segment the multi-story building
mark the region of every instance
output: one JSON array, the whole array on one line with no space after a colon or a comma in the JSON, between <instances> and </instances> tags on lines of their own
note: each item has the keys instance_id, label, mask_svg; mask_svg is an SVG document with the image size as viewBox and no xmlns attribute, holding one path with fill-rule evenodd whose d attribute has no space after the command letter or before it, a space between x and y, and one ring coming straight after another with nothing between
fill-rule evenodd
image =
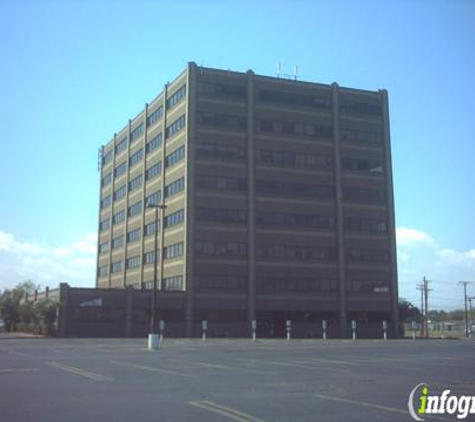
<instances>
[{"instance_id":1,"label":"multi-story building","mask_svg":"<svg viewBox=\"0 0 475 422\"><path fill-rule=\"evenodd\" d=\"M387 92L361 90L260 75L205 68L189 63L185 71L172 82L165 85L162 93L102 148L97 277L96 287L149 289L153 285L155 261L157 257L159 300L165 300L170 291L181 298L169 317L182 326L184 335L196 334L201 319L218 328L216 334L246 335L251 321L257 319L258 333L271 336L283 334L286 320L291 319L294 333L304 336L319 335L322 320L328 320L334 336L348 336L352 319L357 321L358 330L370 336L382 331L382 320L388 321L392 336L398 335L397 302L398 298L393 193ZM164 221L155 222L156 212L146 204L165 204Z\"/></svg>"}]
</instances>

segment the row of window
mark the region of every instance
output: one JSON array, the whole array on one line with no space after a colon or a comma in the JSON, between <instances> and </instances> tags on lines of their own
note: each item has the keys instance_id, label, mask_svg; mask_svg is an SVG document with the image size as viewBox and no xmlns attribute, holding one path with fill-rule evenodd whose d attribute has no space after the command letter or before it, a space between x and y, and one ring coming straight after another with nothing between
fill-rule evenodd
<instances>
[{"instance_id":1,"label":"row of window","mask_svg":"<svg viewBox=\"0 0 475 422\"><path fill-rule=\"evenodd\" d=\"M144 155L144 153L143 148L142 148L130 156L129 161L129 167L131 167L139 163L142 159Z\"/></svg>"},{"instance_id":2,"label":"row of window","mask_svg":"<svg viewBox=\"0 0 475 422\"><path fill-rule=\"evenodd\" d=\"M165 198L175 195L184 190L184 179L183 177L175 181L166 186L165 187Z\"/></svg>"},{"instance_id":3,"label":"row of window","mask_svg":"<svg viewBox=\"0 0 475 422\"><path fill-rule=\"evenodd\" d=\"M179 224L183 222L184 220L184 211L185 210L181 209L165 217L165 227L171 227Z\"/></svg>"},{"instance_id":4,"label":"row of window","mask_svg":"<svg viewBox=\"0 0 475 422\"><path fill-rule=\"evenodd\" d=\"M213 291L220 290L243 290L247 284L246 280L246 276L231 274L219 274L211 273L209 274L203 274L197 275L194 279L194 286L199 290L209 290Z\"/></svg>"},{"instance_id":5,"label":"row of window","mask_svg":"<svg viewBox=\"0 0 475 422\"><path fill-rule=\"evenodd\" d=\"M247 118L244 116L236 116L224 114L216 113L198 113L198 123L203 126L220 127L231 129L244 130L247 126Z\"/></svg>"},{"instance_id":6,"label":"row of window","mask_svg":"<svg viewBox=\"0 0 475 422\"><path fill-rule=\"evenodd\" d=\"M331 97L321 97L313 95L298 94L294 93L278 91L274 90L262 89L257 92L258 99L262 101L283 104L288 104L303 107L309 107L319 109L330 110L332 103Z\"/></svg>"},{"instance_id":7,"label":"row of window","mask_svg":"<svg viewBox=\"0 0 475 422\"><path fill-rule=\"evenodd\" d=\"M143 179L142 174L140 174L129 182L128 187L129 193L141 187Z\"/></svg>"},{"instance_id":8,"label":"row of window","mask_svg":"<svg viewBox=\"0 0 475 422\"><path fill-rule=\"evenodd\" d=\"M152 126L160 120L160 119L163 115L163 106L159 106L158 108L147 117L147 123L146 121L147 127L148 127Z\"/></svg>"},{"instance_id":9,"label":"row of window","mask_svg":"<svg viewBox=\"0 0 475 422\"><path fill-rule=\"evenodd\" d=\"M163 279L162 286L163 289L169 291L179 291L183 290L183 276L179 275L181 276L174 276L166 278ZM153 281L149 281L142 284L144 289L149 289L149 290L153 288Z\"/></svg>"},{"instance_id":10,"label":"row of window","mask_svg":"<svg viewBox=\"0 0 475 422\"><path fill-rule=\"evenodd\" d=\"M279 212L257 212L256 217L256 221L258 225L284 226L291 227L309 227L327 229L333 229L335 225L335 218L331 216L308 214L298 214Z\"/></svg>"},{"instance_id":11,"label":"row of window","mask_svg":"<svg viewBox=\"0 0 475 422\"><path fill-rule=\"evenodd\" d=\"M162 133L160 133L154 137L149 141L147 143L145 148L147 154L151 153L153 151L158 148L162 145Z\"/></svg>"},{"instance_id":12,"label":"row of window","mask_svg":"<svg viewBox=\"0 0 475 422\"><path fill-rule=\"evenodd\" d=\"M291 259L312 260L331 261L335 261L337 252L335 247L304 246L300 245L267 244L261 244L257 246L257 256L263 258L276 258Z\"/></svg>"},{"instance_id":13,"label":"row of window","mask_svg":"<svg viewBox=\"0 0 475 422\"><path fill-rule=\"evenodd\" d=\"M170 167L172 166L184 158L185 154L185 150L184 146L182 146L167 156L166 155L165 162L165 167Z\"/></svg>"},{"instance_id":14,"label":"row of window","mask_svg":"<svg viewBox=\"0 0 475 422\"><path fill-rule=\"evenodd\" d=\"M383 263L388 262L389 258L389 254L388 250L382 249L355 248L351 248L347 251L348 257L349 262L358 262L379 263Z\"/></svg>"},{"instance_id":15,"label":"row of window","mask_svg":"<svg viewBox=\"0 0 475 422\"><path fill-rule=\"evenodd\" d=\"M354 202L371 203L378 204L382 204L386 203L386 191L384 190L371 189L353 188L343 188L343 199Z\"/></svg>"},{"instance_id":16,"label":"row of window","mask_svg":"<svg viewBox=\"0 0 475 422\"><path fill-rule=\"evenodd\" d=\"M165 137L168 138L172 136L182 130L185 126L185 115L183 115L180 117L167 127L165 133Z\"/></svg>"},{"instance_id":17,"label":"row of window","mask_svg":"<svg viewBox=\"0 0 475 422\"><path fill-rule=\"evenodd\" d=\"M117 155L121 153L122 151L126 150L127 146L127 139L128 138L124 137L116 144L115 149L115 154Z\"/></svg>"},{"instance_id":18,"label":"row of window","mask_svg":"<svg viewBox=\"0 0 475 422\"><path fill-rule=\"evenodd\" d=\"M244 243L232 242L206 241L196 241L195 244L195 253L198 255L211 255L234 256L247 256L247 244Z\"/></svg>"},{"instance_id":19,"label":"row of window","mask_svg":"<svg viewBox=\"0 0 475 422\"><path fill-rule=\"evenodd\" d=\"M247 214L246 210L242 209L224 209L208 208L198 207L196 210L196 221L201 222L223 223L234 224L246 224L247 220Z\"/></svg>"},{"instance_id":20,"label":"row of window","mask_svg":"<svg viewBox=\"0 0 475 422\"><path fill-rule=\"evenodd\" d=\"M333 128L329 126L325 126L310 124L282 121L262 120L258 120L258 129L262 132L271 132L280 134L284 134L306 136L321 138L333 138Z\"/></svg>"},{"instance_id":21,"label":"row of window","mask_svg":"<svg viewBox=\"0 0 475 422\"><path fill-rule=\"evenodd\" d=\"M369 115L382 115L382 109L380 104L369 103L365 103L347 100L344 100L340 102L339 108L341 113L349 113Z\"/></svg>"},{"instance_id":22,"label":"row of window","mask_svg":"<svg viewBox=\"0 0 475 422\"><path fill-rule=\"evenodd\" d=\"M184 251L183 242L178 243L174 244L168 246L164 248L164 258L167 259L175 258L183 255L183 249Z\"/></svg>"},{"instance_id":23,"label":"row of window","mask_svg":"<svg viewBox=\"0 0 475 422\"><path fill-rule=\"evenodd\" d=\"M373 144L382 143L383 139L383 133L380 131L370 131L349 129L345 128L340 131L340 137L342 142L351 143L360 143Z\"/></svg>"},{"instance_id":24,"label":"row of window","mask_svg":"<svg viewBox=\"0 0 475 422\"><path fill-rule=\"evenodd\" d=\"M265 277L257 279L257 289L261 291L319 291L323 292L336 291L338 290L336 278L317 279L305 277Z\"/></svg>"},{"instance_id":25,"label":"row of window","mask_svg":"<svg viewBox=\"0 0 475 422\"><path fill-rule=\"evenodd\" d=\"M327 156L310 154L298 153L288 151L266 150L259 150L257 152L257 161L263 163L286 167L293 167L315 169L331 169L333 165L331 157Z\"/></svg>"},{"instance_id":26,"label":"row of window","mask_svg":"<svg viewBox=\"0 0 475 422\"><path fill-rule=\"evenodd\" d=\"M148 181L158 176L161 172L161 166L162 168L161 161L160 161L147 169L145 173L145 180Z\"/></svg>"},{"instance_id":27,"label":"row of window","mask_svg":"<svg viewBox=\"0 0 475 422\"><path fill-rule=\"evenodd\" d=\"M167 109L170 109L180 102L186 95L186 85L184 85L178 89L172 96L167 99Z\"/></svg>"},{"instance_id":28,"label":"row of window","mask_svg":"<svg viewBox=\"0 0 475 422\"><path fill-rule=\"evenodd\" d=\"M388 232L388 226L386 220L381 218L375 218L353 217L346 217L345 220L345 229L352 233L361 233L384 234Z\"/></svg>"},{"instance_id":29,"label":"row of window","mask_svg":"<svg viewBox=\"0 0 475 422\"><path fill-rule=\"evenodd\" d=\"M136 128L131 131L130 136L130 144L131 144L135 141L141 136L143 135L144 131L144 125L142 121Z\"/></svg>"},{"instance_id":30,"label":"row of window","mask_svg":"<svg viewBox=\"0 0 475 422\"><path fill-rule=\"evenodd\" d=\"M247 180L244 178L226 177L208 176L202 175L196 177L196 186L201 189L220 190L247 191Z\"/></svg>"},{"instance_id":31,"label":"row of window","mask_svg":"<svg viewBox=\"0 0 475 422\"><path fill-rule=\"evenodd\" d=\"M344 157L340 160L342 161L342 168L345 170L355 171L362 172L368 172L374 175L384 175L384 163L380 160L373 160L356 158Z\"/></svg>"},{"instance_id":32,"label":"row of window","mask_svg":"<svg viewBox=\"0 0 475 422\"><path fill-rule=\"evenodd\" d=\"M267 194L283 196L305 197L310 198L328 199L334 197L334 186L305 184L264 180L256 180L256 192L262 194Z\"/></svg>"},{"instance_id":33,"label":"row of window","mask_svg":"<svg viewBox=\"0 0 475 422\"><path fill-rule=\"evenodd\" d=\"M235 85L215 83L205 82L199 82L198 85L198 92L200 95L209 96L223 97L234 98L245 98L247 95L247 87L244 85Z\"/></svg>"},{"instance_id":34,"label":"row of window","mask_svg":"<svg viewBox=\"0 0 475 422\"><path fill-rule=\"evenodd\" d=\"M246 158L246 149L242 147L218 144L214 143L204 143L197 146L196 150L197 156L202 157L208 157L217 159L230 160L241 160Z\"/></svg>"}]
</instances>

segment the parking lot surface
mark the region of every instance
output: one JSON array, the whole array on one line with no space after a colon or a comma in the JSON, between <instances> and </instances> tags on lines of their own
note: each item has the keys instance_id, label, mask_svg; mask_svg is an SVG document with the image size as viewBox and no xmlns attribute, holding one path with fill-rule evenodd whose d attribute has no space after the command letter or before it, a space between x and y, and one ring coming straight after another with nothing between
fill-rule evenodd
<instances>
[{"instance_id":1,"label":"parking lot surface","mask_svg":"<svg viewBox=\"0 0 475 422\"><path fill-rule=\"evenodd\" d=\"M76 339L16 338L3 335L0 339L0 420L17 422L129 421L254 421L412 421L407 405L410 392L418 383L426 383L433 392L450 389L453 394L475 395L475 342L463 340L395 340L391 341L349 340L290 340L209 339L205 343L197 339L164 339L157 352L146 351L146 339ZM425 420L457 420L455 415L427 416Z\"/></svg>"}]
</instances>

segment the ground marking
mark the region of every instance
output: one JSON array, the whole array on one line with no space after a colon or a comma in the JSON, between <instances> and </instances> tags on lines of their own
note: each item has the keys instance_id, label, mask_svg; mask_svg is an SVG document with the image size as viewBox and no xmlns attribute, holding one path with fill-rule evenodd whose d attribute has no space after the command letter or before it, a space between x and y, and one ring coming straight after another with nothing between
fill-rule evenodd
<instances>
[{"instance_id":1,"label":"ground marking","mask_svg":"<svg viewBox=\"0 0 475 422\"><path fill-rule=\"evenodd\" d=\"M228 418L236 420L242 422L264 422L263 420L248 414L226 406L220 405L216 403L208 401L194 401L192 402L188 402L188 404L216 413L220 414Z\"/></svg>"},{"instance_id":2,"label":"ground marking","mask_svg":"<svg viewBox=\"0 0 475 422\"><path fill-rule=\"evenodd\" d=\"M151 367L142 365L134 364L126 362L118 361L111 361L111 363L118 365L128 366L131 367L150 371L154 372L170 374L188 377L196 377L196 375L192 374L188 374L176 371L165 369L155 367Z\"/></svg>"},{"instance_id":3,"label":"ground marking","mask_svg":"<svg viewBox=\"0 0 475 422\"><path fill-rule=\"evenodd\" d=\"M40 370L37 368L1 368L0 370L0 374L5 373L17 373L36 372Z\"/></svg>"},{"instance_id":4,"label":"ground marking","mask_svg":"<svg viewBox=\"0 0 475 422\"><path fill-rule=\"evenodd\" d=\"M358 405L356 406L371 408L379 410L383 410L387 412L399 413L402 414L409 415L409 411L380 405L369 403L346 399L331 396L316 394L313 395L316 397L325 400L334 401L349 404ZM443 418L444 417L430 415L431 418L447 421L453 421L453 419Z\"/></svg>"},{"instance_id":5,"label":"ground marking","mask_svg":"<svg viewBox=\"0 0 475 422\"><path fill-rule=\"evenodd\" d=\"M109 381L113 379L102 375L89 372L79 368L61 364L53 361L45 361L44 364L59 369L78 375L82 376L98 381Z\"/></svg>"}]
</instances>

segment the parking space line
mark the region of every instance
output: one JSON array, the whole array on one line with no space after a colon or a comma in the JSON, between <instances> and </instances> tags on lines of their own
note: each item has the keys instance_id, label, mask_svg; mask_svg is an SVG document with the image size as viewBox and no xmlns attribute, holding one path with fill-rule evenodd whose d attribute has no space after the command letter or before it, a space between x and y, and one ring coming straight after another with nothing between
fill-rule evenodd
<instances>
[{"instance_id":1,"label":"parking space line","mask_svg":"<svg viewBox=\"0 0 475 422\"><path fill-rule=\"evenodd\" d=\"M184 373L172 370L164 369L160 368L141 365L126 362L118 361L109 361L112 363L118 365L128 366L134 368L146 370L159 373L162 373L175 375L189 377L197 377L195 376L197 375Z\"/></svg>"},{"instance_id":2,"label":"parking space line","mask_svg":"<svg viewBox=\"0 0 475 422\"><path fill-rule=\"evenodd\" d=\"M242 361L247 361L255 363L279 366L292 367L302 368L309 369L320 370L326 368L323 366L318 366L310 364L298 363L297 361L283 362L266 360L250 359L236 359ZM331 369L332 371L347 372L349 369L337 368L332 367Z\"/></svg>"},{"instance_id":3,"label":"parking space line","mask_svg":"<svg viewBox=\"0 0 475 422\"><path fill-rule=\"evenodd\" d=\"M398 413L403 414L409 416L409 412L406 410L399 409L381 405L364 402L336 397L318 394L314 394L315 397L323 400L332 401L343 403L350 404L362 407L371 408L378 410L382 410L387 412ZM454 419L450 419L439 416L430 415L431 418L438 419L446 421L451 421Z\"/></svg>"},{"instance_id":4,"label":"parking space line","mask_svg":"<svg viewBox=\"0 0 475 422\"><path fill-rule=\"evenodd\" d=\"M108 377L83 370L83 369L66 365L60 364L58 362L50 361L45 361L44 364L58 369L78 375L98 381L110 381L113 379Z\"/></svg>"},{"instance_id":5,"label":"parking space line","mask_svg":"<svg viewBox=\"0 0 475 422\"><path fill-rule=\"evenodd\" d=\"M315 361L316 362L327 363L331 363L347 365L357 365L357 363L349 361L335 360L323 358L305 358L300 361L303 362L309 361L311 362Z\"/></svg>"},{"instance_id":6,"label":"parking space line","mask_svg":"<svg viewBox=\"0 0 475 422\"><path fill-rule=\"evenodd\" d=\"M193 364L199 365L205 367L235 371L242 372L258 374L271 375L275 375L275 372L264 371L238 367L232 366L227 365L213 364L202 362L194 362Z\"/></svg>"},{"instance_id":7,"label":"parking space line","mask_svg":"<svg viewBox=\"0 0 475 422\"><path fill-rule=\"evenodd\" d=\"M188 402L188 404L197 407L216 413L220 414L230 419L236 420L242 422L264 422L263 420L255 417L251 415L226 406L222 405L212 402L202 400L204 401L198 401Z\"/></svg>"},{"instance_id":8,"label":"parking space line","mask_svg":"<svg viewBox=\"0 0 475 422\"><path fill-rule=\"evenodd\" d=\"M24 373L33 372L37 372L40 370L37 368L0 368L0 374L7 373Z\"/></svg>"},{"instance_id":9,"label":"parking space line","mask_svg":"<svg viewBox=\"0 0 475 422\"><path fill-rule=\"evenodd\" d=\"M18 356L27 356L30 354L22 352L15 351L17 350L1 347L0 350L1 351L12 354Z\"/></svg>"}]
</instances>

